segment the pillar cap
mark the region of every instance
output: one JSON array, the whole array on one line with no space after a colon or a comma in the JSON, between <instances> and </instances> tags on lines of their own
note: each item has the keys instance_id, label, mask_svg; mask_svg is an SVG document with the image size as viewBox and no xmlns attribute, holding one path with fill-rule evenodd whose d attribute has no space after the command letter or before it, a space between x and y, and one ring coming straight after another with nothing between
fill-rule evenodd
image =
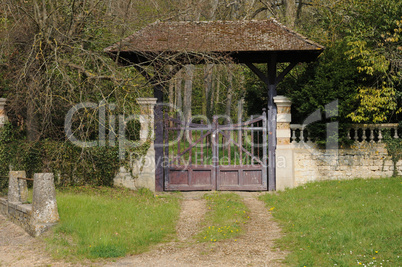
<instances>
[{"instance_id":1,"label":"pillar cap","mask_svg":"<svg viewBox=\"0 0 402 267\"><path fill-rule=\"evenodd\" d=\"M0 98L0 106L4 106L6 103L7 99L5 98Z\"/></svg>"},{"instance_id":2,"label":"pillar cap","mask_svg":"<svg viewBox=\"0 0 402 267\"><path fill-rule=\"evenodd\" d=\"M275 103L279 106L291 106L292 102L288 97L281 95L273 97L274 101L274 103Z\"/></svg>"},{"instance_id":3,"label":"pillar cap","mask_svg":"<svg viewBox=\"0 0 402 267\"><path fill-rule=\"evenodd\" d=\"M155 105L157 102L157 98L137 98L136 101L139 105Z\"/></svg>"}]
</instances>

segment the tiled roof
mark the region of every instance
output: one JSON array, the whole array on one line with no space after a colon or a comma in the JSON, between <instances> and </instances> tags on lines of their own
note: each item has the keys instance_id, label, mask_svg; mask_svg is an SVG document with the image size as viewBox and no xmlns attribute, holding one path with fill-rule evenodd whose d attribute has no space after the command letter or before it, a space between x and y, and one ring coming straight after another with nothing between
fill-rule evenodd
<instances>
[{"instance_id":1,"label":"tiled roof","mask_svg":"<svg viewBox=\"0 0 402 267\"><path fill-rule=\"evenodd\" d=\"M105 49L105 52L116 54L117 52L157 54L163 52L168 52L181 53L185 52L192 53L247 53L276 52L274 51L291 52L314 51L314 55L321 53L324 47L302 36L282 25L273 19L267 20L235 21L211 21L193 22L189 21L173 22L156 22L149 25L131 35L119 42Z\"/></svg>"}]
</instances>

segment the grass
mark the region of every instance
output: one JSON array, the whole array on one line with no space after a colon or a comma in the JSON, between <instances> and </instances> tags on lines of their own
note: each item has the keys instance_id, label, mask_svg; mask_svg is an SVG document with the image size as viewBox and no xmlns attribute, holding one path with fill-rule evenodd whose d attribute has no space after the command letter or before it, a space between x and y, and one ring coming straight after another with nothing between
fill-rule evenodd
<instances>
[{"instance_id":1,"label":"grass","mask_svg":"<svg viewBox=\"0 0 402 267\"><path fill-rule=\"evenodd\" d=\"M238 195L233 193L214 193L203 195L207 202L207 206L208 210L204 222L205 226L196 236L196 240L203 242L216 242L224 239L235 238L241 234L243 226L247 221L249 217L248 214L249 211Z\"/></svg>"},{"instance_id":2,"label":"grass","mask_svg":"<svg viewBox=\"0 0 402 267\"><path fill-rule=\"evenodd\" d=\"M131 191L127 189L120 189L101 187L75 187L57 191L57 197L60 222L53 230L53 235L47 238L48 246L56 258L68 258L73 255L80 259L108 258L140 253L146 251L154 244L167 240L175 234L175 227L180 209L179 199L176 195L158 196L147 190Z\"/></svg>"},{"instance_id":3,"label":"grass","mask_svg":"<svg viewBox=\"0 0 402 267\"><path fill-rule=\"evenodd\" d=\"M267 194L262 197L273 214L274 218L278 220L282 226L285 234L277 243L281 248L292 251L285 260L292 266L402 266L402 177L397 178L375 179L360 179L344 181L329 181L313 183L274 194Z\"/></svg>"}]
</instances>

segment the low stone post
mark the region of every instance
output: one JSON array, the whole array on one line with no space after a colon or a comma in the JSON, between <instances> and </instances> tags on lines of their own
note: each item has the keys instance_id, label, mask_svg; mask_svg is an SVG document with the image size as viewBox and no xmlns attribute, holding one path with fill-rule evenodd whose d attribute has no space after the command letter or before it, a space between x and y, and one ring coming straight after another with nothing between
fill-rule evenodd
<instances>
[{"instance_id":1,"label":"low stone post","mask_svg":"<svg viewBox=\"0 0 402 267\"><path fill-rule=\"evenodd\" d=\"M6 100L8 99L5 98L0 98L0 127L1 129L8 120L8 118L6 114L5 108L6 104Z\"/></svg>"},{"instance_id":2,"label":"low stone post","mask_svg":"<svg viewBox=\"0 0 402 267\"><path fill-rule=\"evenodd\" d=\"M33 194L32 210L33 222L36 224L54 224L59 220L59 216L57 208L56 195L53 173L35 173L34 177Z\"/></svg>"},{"instance_id":3,"label":"low stone post","mask_svg":"<svg viewBox=\"0 0 402 267\"><path fill-rule=\"evenodd\" d=\"M274 101L277 106L277 130L276 128L277 136L276 161L276 190L283 190L286 188L292 188L294 185L294 179L293 174L294 170L293 163L293 147L291 144L291 132L290 128L291 116L291 100L284 96L274 96Z\"/></svg>"},{"instance_id":4,"label":"low stone post","mask_svg":"<svg viewBox=\"0 0 402 267\"><path fill-rule=\"evenodd\" d=\"M28 191L27 180L23 179L18 179L18 183L20 196L20 202L25 203L28 201ZM24 177L21 178L25 178L25 170L24 172Z\"/></svg>"},{"instance_id":5,"label":"low stone post","mask_svg":"<svg viewBox=\"0 0 402 267\"><path fill-rule=\"evenodd\" d=\"M26 202L27 200L28 193L27 184L26 180L18 179L19 178L26 178L26 174L25 171L10 171L9 174L9 178L8 197L8 201L13 203L20 202Z\"/></svg>"}]
</instances>

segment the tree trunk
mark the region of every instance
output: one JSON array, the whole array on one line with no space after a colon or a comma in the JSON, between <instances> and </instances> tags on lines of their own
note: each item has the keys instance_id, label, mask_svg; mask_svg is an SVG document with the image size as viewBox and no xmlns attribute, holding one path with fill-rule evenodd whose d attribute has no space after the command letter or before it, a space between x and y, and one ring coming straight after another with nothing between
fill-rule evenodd
<instances>
[{"instance_id":1,"label":"tree trunk","mask_svg":"<svg viewBox=\"0 0 402 267\"><path fill-rule=\"evenodd\" d=\"M27 136L27 140L30 141L38 141L39 137L38 129L38 125L35 113L35 105L32 97L28 97L27 110L26 124Z\"/></svg>"},{"instance_id":2,"label":"tree trunk","mask_svg":"<svg viewBox=\"0 0 402 267\"><path fill-rule=\"evenodd\" d=\"M297 8L296 15L295 24L298 24L300 21L301 14L303 5L303 0L299 0Z\"/></svg>"},{"instance_id":3,"label":"tree trunk","mask_svg":"<svg viewBox=\"0 0 402 267\"><path fill-rule=\"evenodd\" d=\"M225 113L227 120L228 124L230 121L232 100L233 92L233 74L229 65L228 78L228 84L227 93L226 106Z\"/></svg>"},{"instance_id":4,"label":"tree trunk","mask_svg":"<svg viewBox=\"0 0 402 267\"><path fill-rule=\"evenodd\" d=\"M294 28L295 24L296 16L296 1L294 0L286 0L286 15L285 19L288 27L293 28Z\"/></svg>"},{"instance_id":5,"label":"tree trunk","mask_svg":"<svg viewBox=\"0 0 402 267\"><path fill-rule=\"evenodd\" d=\"M211 3L210 15L209 16L212 21L216 20L216 12L218 7L219 1L220 0L212 0Z\"/></svg>"},{"instance_id":6,"label":"tree trunk","mask_svg":"<svg viewBox=\"0 0 402 267\"><path fill-rule=\"evenodd\" d=\"M205 100L203 104L203 115L205 115L208 119L212 121L212 102L211 104L213 93L213 85L212 81L213 75L213 69L214 65L212 64L208 64L204 66L204 84L205 88L204 93L204 98Z\"/></svg>"},{"instance_id":7,"label":"tree trunk","mask_svg":"<svg viewBox=\"0 0 402 267\"><path fill-rule=\"evenodd\" d=\"M220 100L220 83L219 78L220 68L219 64L217 67L218 69L215 80L215 88L214 90L215 98L212 98L211 101L211 106L212 112L213 114L217 114L218 108L219 107L217 107Z\"/></svg>"},{"instance_id":8,"label":"tree trunk","mask_svg":"<svg viewBox=\"0 0 402 267\"><path fill-rule=\"evenodd\" d=\"M180 71L176 74L175 81L175 91L176 95L175 100L176 112L182 112L182 71ZM181 114L175 114L178 116Z\"/></svg>"},{"instance_id":9,"label":"tree trunk","mask_svg":"<svg viewBox=\"0 0 402 267\"><path fill-rule=\"evenodd\" d=\"M174 87L175 87L174 83L174 79L170 79L169 82L169 111L171 114L174 110L173 108L174 102ZM170 65L168 68L169 72L171 72L173 68L174 67Z\"/></svg>"},{"instance_id":10,"label":"tree trunk","mask_svg":"<svg viewBox=\"0 0 402 267\"><path fill-rule=\"evenodd\" d=\"M191 118L192 115L191 110L192 89L194 74L194 69L195 69L194 65L186 65L185 70L186 71L185 76L184 98L183 105L183 110L185 121L188 122Z\"/></svg>"}]
</instances>

